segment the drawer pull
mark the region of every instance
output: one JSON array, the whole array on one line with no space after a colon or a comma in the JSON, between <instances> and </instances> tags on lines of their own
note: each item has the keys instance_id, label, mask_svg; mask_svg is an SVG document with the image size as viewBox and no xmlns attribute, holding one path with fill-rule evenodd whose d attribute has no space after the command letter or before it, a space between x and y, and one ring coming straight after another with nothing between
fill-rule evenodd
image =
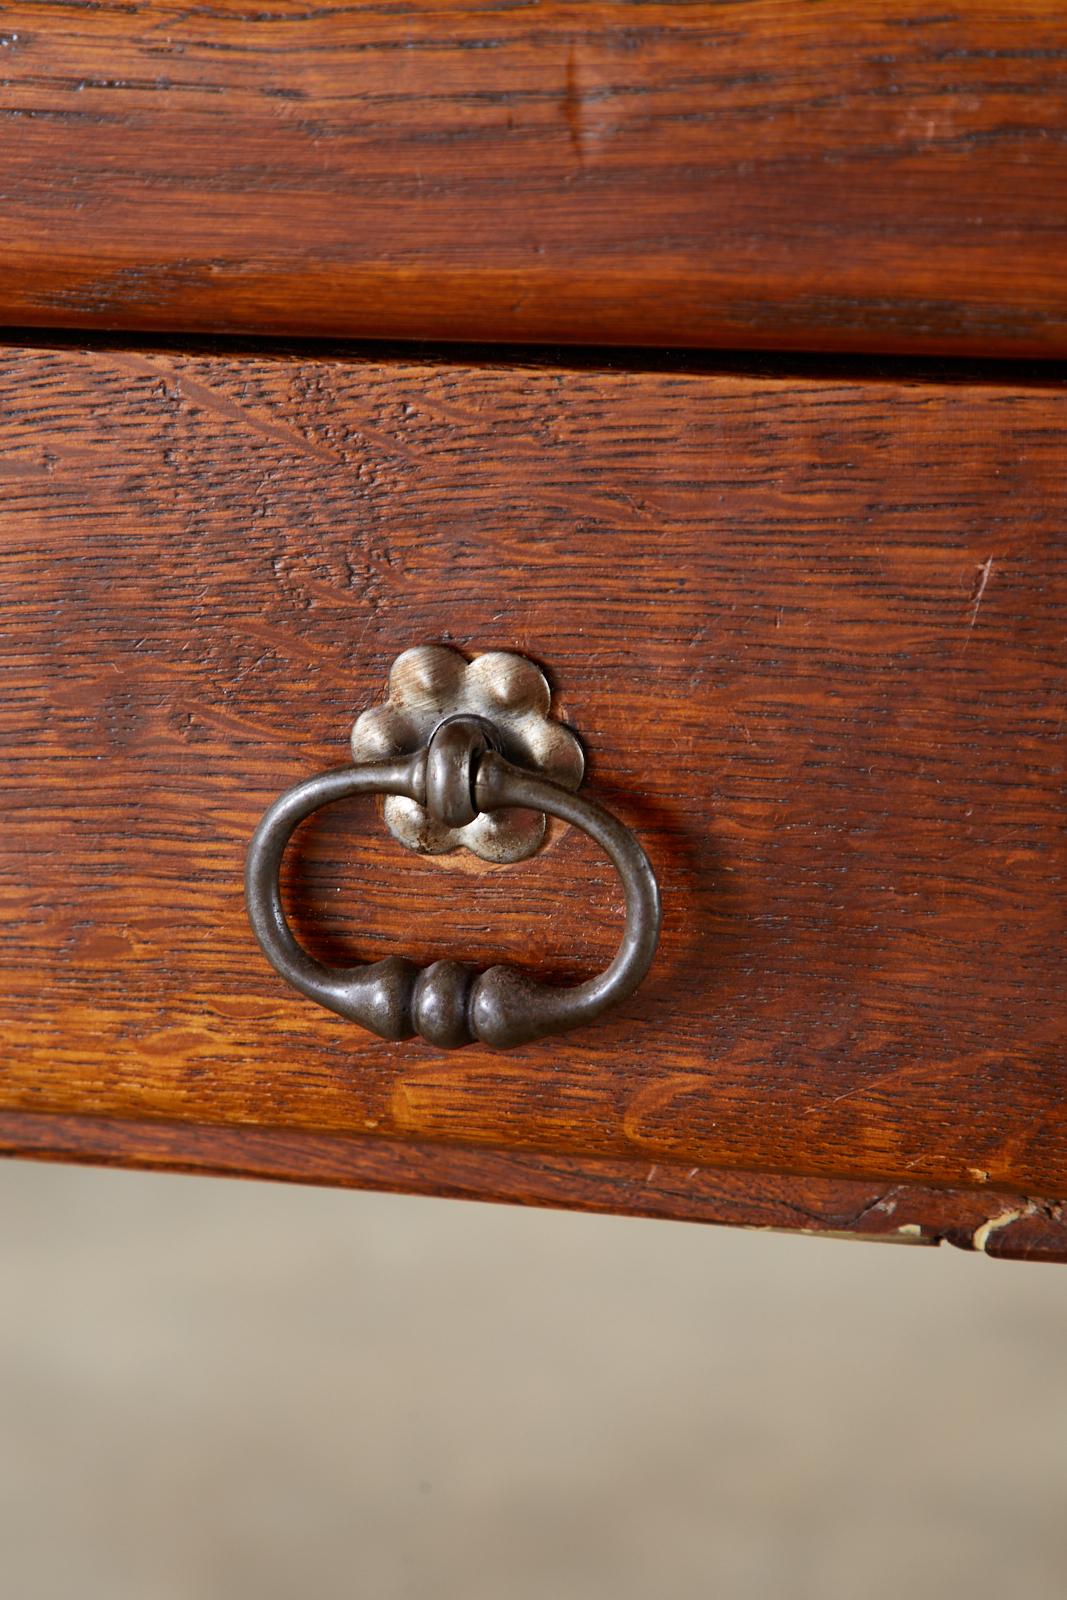
<instances>
[{"instance_id":1,"label":"drawer pull","mask_svg":"<svg viewBox=\"0 0 1067 1600\"><path fill-rule=\"evenodd\" d=\"M293 787L270 806L255 832L246 861L246 897L252 929L273 967L305 996L390 1041L420 1036L441 1048L454 1048L476 1041L503 1050L592 1021L634 992L648 970L657 945L661 914L658 886L646 854L632 833L602 807L508 761L500 752L493 722L479 715L461 714L440 721L426 744L409 755L337 768ZM320 807L356 795L401 795L424 807L432 819L450 828L462 827L480 814L516 806L546 813L582 829L602 847L617 869L624 888L626 913L623 937L614 959L601 974L575 987L552 987L503 964L483 971L453 960L440 960L424 969L399 955L353 967L330 967L312 958L299 946L285 918L278 877L284 851L297 826Z\"/></svg>"}]
</instances>

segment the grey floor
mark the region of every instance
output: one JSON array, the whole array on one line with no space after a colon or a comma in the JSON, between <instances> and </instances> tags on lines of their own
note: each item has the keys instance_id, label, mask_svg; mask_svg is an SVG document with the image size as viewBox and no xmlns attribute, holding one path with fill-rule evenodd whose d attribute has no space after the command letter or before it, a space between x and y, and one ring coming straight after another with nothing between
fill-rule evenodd
<instances>
[{"instance_id":1,"label":"grey floor","mask_svg":"<svg viewBox=\"0 0 1067 1600\"><path fill-rule=\"evenodd\" d=\"M0 1163L0 1592L6 1600L542 1600L898 1600L1065 1600L1067 1583L1067 1269L1002 1263L944 1251L749 1234L663 1223L539 1213L458 1203Z\"/></svg>"}]
</instances>

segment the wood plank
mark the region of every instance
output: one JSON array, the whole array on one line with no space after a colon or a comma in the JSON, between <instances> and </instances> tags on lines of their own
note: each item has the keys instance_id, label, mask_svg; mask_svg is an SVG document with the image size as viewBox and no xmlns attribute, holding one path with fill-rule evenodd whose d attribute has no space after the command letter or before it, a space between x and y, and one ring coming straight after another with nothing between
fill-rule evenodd
<instances>
[{"instance_id":1,"label":"wood plank","mask_svg":"<svg viewBox=\"0 0 1067 1600\"><path fill-rule=\"evenodd\" d=\"M15 324L455 339L1065 356L1067 339L1067 12L1058 0L969 0L950 7L874 1L742 0L735 4L480 0L415 0L409 4L148 0L21 0L0 12L3 238L0 244L0 316Z\"/></svg>"},{"instance_id":2,"label":"wood plank","mask_svg":"<svg viewBox=\"0 0 1067 1600\"><path fill-rule=\"evenodd\" d=\"M580 1157L247 1127L239 1129L160 1121L139 1122L93 1117L0 1113L0 1155L325 1185L567 1209L930 1246L945 1243L999 1258L1067 1262L1067 1218L1062 1204L990 1191L932 1189L911 1183L889 1187L862 1181L680 1168L641 1161Z\"/></svg>"},{"instance_id":3,"label":"wood plank","mask_svg":"<svg viewBox=\"0 0 1067 1600\"><path fill-rule=\"evenodd\" d=\"M1067 401L1062 387L713 374L25 348L0 352L1 781L0 971L5 1047L0 1109L352 1134L576 1157L998 1190L1057 1202L1067 1187L1064 1039L1064 708L1067 683ZM246 922L240 881L246 843L266 804L286 786L340 761L355 712L378 699L390 660L410 643L522 650L544 664L590 755L589 787L638 831L658 869L666 907L661 953L642 991L595 1027L504 1056L374 1040L289 991L259 956ZM297 926L316 953L509 959L564 976L591 971L615 946L620 895L605 862L571 829L525 867L458 869L400 851L368 805L322 812L295 847L289 890Z\"/></svg>"}]
</instances>

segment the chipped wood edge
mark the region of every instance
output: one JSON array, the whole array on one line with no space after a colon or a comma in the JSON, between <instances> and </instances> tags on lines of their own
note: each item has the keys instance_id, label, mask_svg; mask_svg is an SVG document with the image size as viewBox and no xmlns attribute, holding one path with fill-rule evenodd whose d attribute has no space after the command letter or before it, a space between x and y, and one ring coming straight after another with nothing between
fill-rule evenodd
<instances>
[{"instance_id":1,"label":"chipped wood edge","mask_svg":"<svg viewBox=\"0 0 1067 1600\"><path fill-rule=\"evenodd\" d=\"M757 1229L924 1245L948 1244L1000 1258L1067 1262L1067 1208L1064 1203L983 1189L939 1189L930 1186L680 1166L627 1159L607 1159L250 1126L198 1125L74 1115L9 1112L0 1114L0 1156L283 1181L709 1223Z\"/></svg>"}]
</instances>

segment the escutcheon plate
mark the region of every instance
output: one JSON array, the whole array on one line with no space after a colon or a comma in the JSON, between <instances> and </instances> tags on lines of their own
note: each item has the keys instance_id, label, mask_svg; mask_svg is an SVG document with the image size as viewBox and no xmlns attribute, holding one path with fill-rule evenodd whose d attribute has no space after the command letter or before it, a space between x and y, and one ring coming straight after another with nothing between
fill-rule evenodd
<instances>
[{"instance_id":1,"label":"escutcheon plate","mask_svg":"<svg viewBox=\"0 0 1067 1600\"><path fill-rule=\"evenodd\" d=\"M503 755L514 764L542 776L570 791L577 791L584 774L584 754L574 733L551 715L551 691L542 671L529 659L511 652L489 651L469 661L457 650L442 645L421 645L405 651L392 663L386 702L363 711L353 727L351 745L356 764L409 754L427 744L435 728L443 719L466 712L483 717L493 725ZM517 862L535 854L545 838L545 814L517 808L481 814L464 827L450 828L431 819L423 805L394 794L384 800L383 815L392 835L405 846L424 854L444 854L464 847L483 860L500 864Z\"/></svg>"}]
</instances>

